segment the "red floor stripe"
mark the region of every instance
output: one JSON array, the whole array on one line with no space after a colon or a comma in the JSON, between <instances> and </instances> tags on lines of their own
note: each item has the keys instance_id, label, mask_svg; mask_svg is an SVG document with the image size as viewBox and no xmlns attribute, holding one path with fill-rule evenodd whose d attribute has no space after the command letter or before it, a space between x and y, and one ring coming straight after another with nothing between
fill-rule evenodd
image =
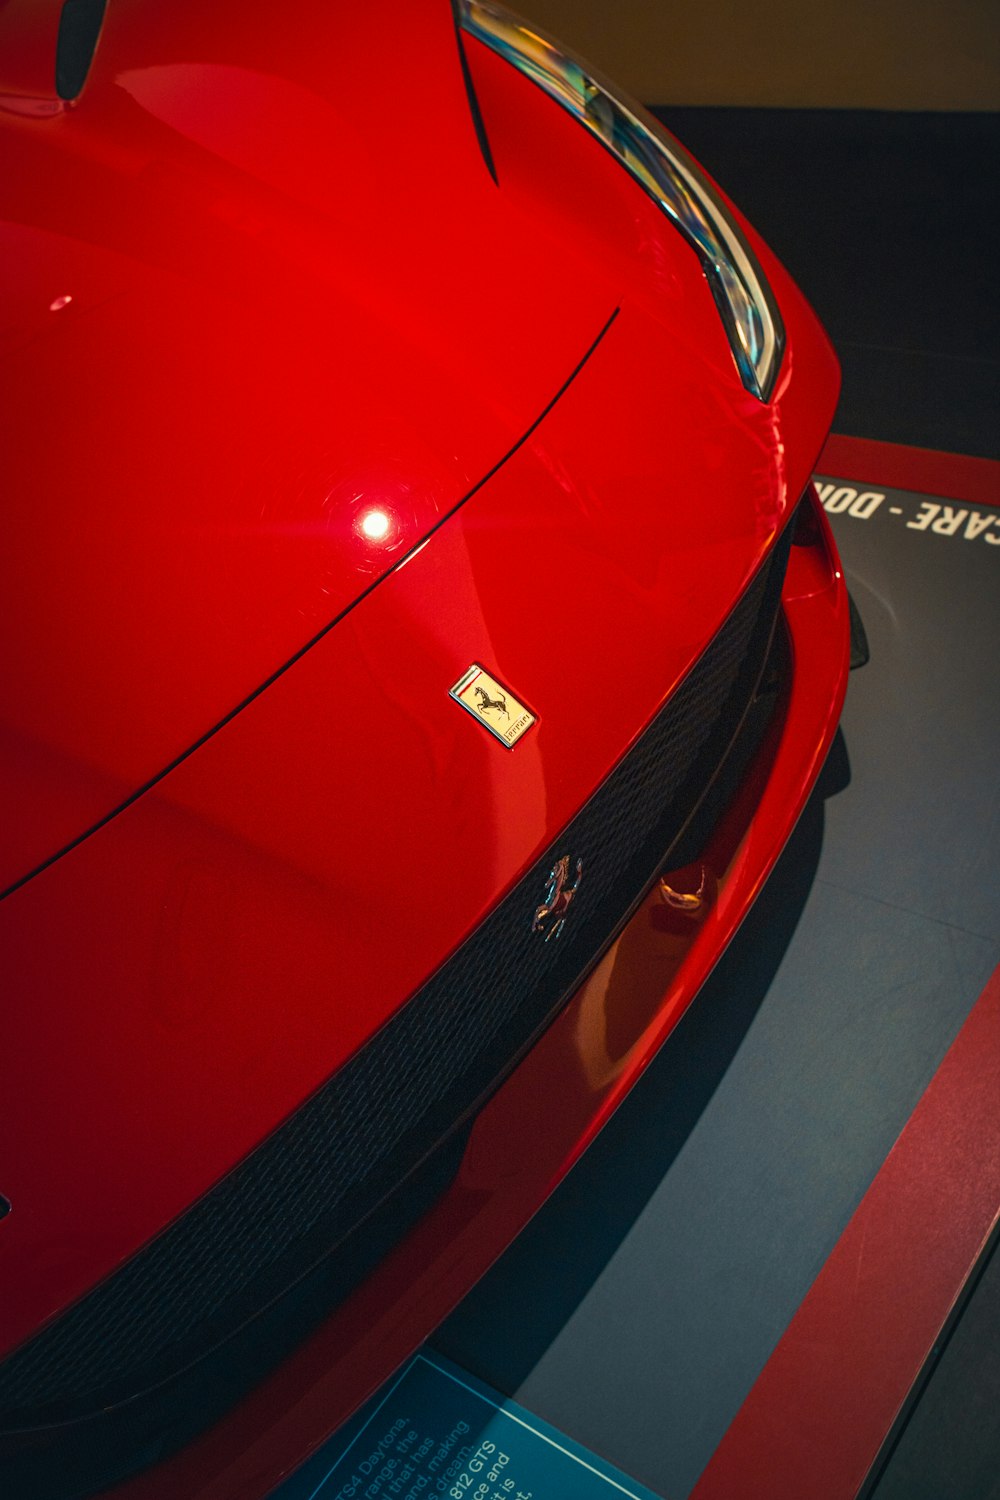
<instances>
[{"instance_id":1,"label":"red floor stripe","mask_svg":"<svg viewBox=\"0 0 1000 1500\"><path fill-rule=\"evenodd\" d=\"M1000 462L871 440L831 434L817 466L817 473L929 494L974 505L1000 506Z\"/></svg>"},{"instance_id":2,"label":"red floor stripe","mask_svg":"<svg viewBox=\"0 0 1000 1500\"><path fill-rule=\"evenodd\" d=\"M996 971L694 1489L690 1500L854 1500L979 1255L1000 1211L1000 969Z\"/></svg>"}]
</instances>

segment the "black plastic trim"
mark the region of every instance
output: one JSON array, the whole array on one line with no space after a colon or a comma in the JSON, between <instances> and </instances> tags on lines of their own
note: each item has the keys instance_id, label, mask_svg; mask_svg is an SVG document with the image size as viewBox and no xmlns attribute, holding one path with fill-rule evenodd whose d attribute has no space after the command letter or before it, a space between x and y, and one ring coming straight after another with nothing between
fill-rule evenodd
<instances>
[{"instance_id":1,"label":"black plastic trim","mask_svg":"<svg viewBox=\"0 0 1000 1500\"><path fill-rule=\"evenodd\" d=\"M56 48L55 87L60 98L68 102L75 100L82 92L93 61L105 13L107 0L65 0L60 17Z\"/></svg>"}]
</instances>

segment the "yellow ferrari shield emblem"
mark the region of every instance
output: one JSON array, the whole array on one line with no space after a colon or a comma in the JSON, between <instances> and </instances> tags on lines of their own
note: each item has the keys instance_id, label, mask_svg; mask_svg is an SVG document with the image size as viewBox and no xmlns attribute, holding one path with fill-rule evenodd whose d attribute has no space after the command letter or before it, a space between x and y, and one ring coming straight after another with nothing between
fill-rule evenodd
<instances>
[{"instance_id":1,"label":"yellow ferrari shield emblem","mask_svg":"<svg viewBox=\"0 0 1000 1500\"><path fill-rule=\"evenodd\" d=\"M508 748L512 748L536 721L536 717L493 677L477 664L473 664L450 690L450 695L500 741Z\"/></svg>"}]
</instances>

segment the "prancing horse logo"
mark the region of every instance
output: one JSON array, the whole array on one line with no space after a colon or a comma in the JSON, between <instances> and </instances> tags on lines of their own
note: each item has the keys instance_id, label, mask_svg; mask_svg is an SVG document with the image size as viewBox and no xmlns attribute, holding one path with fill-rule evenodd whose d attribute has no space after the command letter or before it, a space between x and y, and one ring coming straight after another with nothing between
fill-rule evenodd
<instances>
[{"instance_id":1,"label":"prancing horse logo","mask_svg":"<svg viewBox=\"0 0 1000 1500\"><path fill-rule=\"evenodd\" d=\"M480 714L484 715L488 709L497 709L509 718L509 712L507 708L506 696L498 690L499 694L498 699L491 698L486 689L480 685L475 685L474 692L480 699L478 710Z\"/></svg>"},{"instance_id":2,"label":"prancing horse logo","mask_svg":"<svg viewBox=\"0 0 1000 1500\"><path fill-rule=\"evenodd\" d=\"M570 856L563 856L555 864L549 875L549 884L543 903L537 907L532 924L532 932L545 931L545 942L559 936L564 925L569 908L581 882L583 864L579 858L576 862L576 880L574 885L568 886ZM549 918L556 918L546 932L544 925Z\"/></svg>"},{"instance_id":3,"label":"prancing horse logo","mask_svg":"<svg viewBox=\"0 0 1000 1500\"><path fill-rule=\"evenodd\" d=\"M537 716L509 690L475 661L449 690L449 695L468 713L475 718L478 724L509 750L516 746L522 737L537 721Z\"/></svg>"}]
</instances>

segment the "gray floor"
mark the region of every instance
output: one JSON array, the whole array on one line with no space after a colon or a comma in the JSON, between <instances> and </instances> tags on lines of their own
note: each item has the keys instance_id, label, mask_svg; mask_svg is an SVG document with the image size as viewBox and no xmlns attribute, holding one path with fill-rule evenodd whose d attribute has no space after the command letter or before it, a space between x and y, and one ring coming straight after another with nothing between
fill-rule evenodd
<instances>
[{"instance_id":1,"label":"gray floor","mask_svg":"<svg viewBox=\"0 0 1000 1500\"><path fill-rule=\"evenodd\" d=\"M686 1497L1000 959L1000 691L1000 547L908 527L920 514L920 498L887 491L871 520L833 517L849 581L868 628L873 660L853 676L841 732L818 789L761 900L695 1005L632 1097L527 1232L442 1329L434 1342L444 1353L671 1500Z\"/></svg>"}]
</instances>

